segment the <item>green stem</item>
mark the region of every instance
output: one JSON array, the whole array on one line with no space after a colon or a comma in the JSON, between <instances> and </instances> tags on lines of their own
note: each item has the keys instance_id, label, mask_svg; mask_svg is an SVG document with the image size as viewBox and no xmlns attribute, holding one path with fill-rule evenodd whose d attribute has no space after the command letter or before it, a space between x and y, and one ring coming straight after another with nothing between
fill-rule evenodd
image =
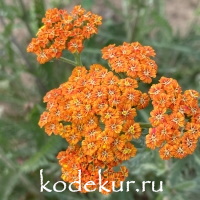
<instances>
[{"instance_id":1,"label":"green stem","mask_svg":"<svg viewBox=\"0 0 200 200\"><path fill-rule=\"evenodd\" d=\"M79 53L75 53L74 55L75 59L75 61L73 61L69 59L62 57L59 58L59 60L60 60L67 63L72 65L75 66L82 66L81 57Z\"/></svg>"},{"instance_id":2,"label":"green stem","mask_svg":"<svg viewBox=\"0 0 200 200\"><path fill-rule=\"evenodd\" d=\"M66 63L73 65L73 66L77 66L77 62L75 62L69 59L62 57L61 57L58 59Z\"/></svg>"},{"instance_id":3,"label":"green stem","mask_svg":"<svg viewBox=\"0 0 200 200\"><path fill-rule=\"evenodd\" d=\"M79 53L75 53L74 55L76 64L78 65L76 66L82 66L82 64L81 57Z\"/></svg>"},{"instance_id":4,"label":"green stem","mask_svg":"<svg viewBox=\"0 0 200 200\"><path fill-rule=\"evenodd\" d=\"M139 122L139 123L142 129L143 128L151 128L153 126L151 124L147 123Z\"/></svg>"}]
</instances>

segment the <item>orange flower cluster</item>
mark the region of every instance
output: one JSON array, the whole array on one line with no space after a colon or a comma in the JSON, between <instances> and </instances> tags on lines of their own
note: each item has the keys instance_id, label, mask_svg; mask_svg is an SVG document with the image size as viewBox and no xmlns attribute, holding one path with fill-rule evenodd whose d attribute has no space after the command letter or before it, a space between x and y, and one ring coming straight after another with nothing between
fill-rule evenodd
<instances>
[{"instance_id":1,"label":"orange flower cluster","mask_svg":"<svg viewBox=\"0 0 200 200\"><path fill-rule=\"evenodd\" d=\"M118 187L120 182L124 180L128 173L126 168L122 167L119 172L114 172L113 167L120 165L125 160L127 160L136 155L136 149L130 140L139 138L141 134L141 128L139 124L134 121L136 115L136 109L141 109L146 107L149 101L148 95L136 89L138 86L137 80L130 78L120 79L110 71L98 64L91 65L89 71L81 66L76 67L69 78L68 82L61 84L59 88L51 90L44 98L44 102L47 102L47 110L41 116L39 123L40 127L45 127L45 131L49 136L53 133L61 136L66 139L69 144L68 149L59 153L58 157L62 170L62 178L67 182L74 182L78 177L78 170L81 169L83 175L81 178L83 184L89 181L94 181L98 186L98 170L103 168L103 179L110 182L105 187L111 190L111 181L116 181L116 187ZM91 186L91 190L95 186Z\"/></svg>"},{"instance_id":2,"label":"orange flower cluster","mask_svg":"<svg viewBox=\"0 0 200 200\"><path fill-rule=\"evenodd\" d=\"M155 53L153 49L149 46L143 46L139 43L138 42L128 43L124 42L123 45L117 46L114 45L116 44L112 44L102 49L103 59L108 60L111 69L118 73L123 72L121 73L126 73L126 75L132 78L139 78L142 82L147 83L151 83L153 78L157 77L156 76L157 70L157 66L155 62L155 61L150 58L151 56L155 56Z\"/></svg>"},{"instance_id":3,"label":"orange flower cluster","mask_svg":"<svg viewBox=\"0 0 200 200\"><path fill-rule=\"evenodd\" d=\"M181 159L189 154L192 154L196 148L198 140L200 136L200 109L198 105L198 101L199 93L194 90L187 90L183 92L177 81L171 78L162 77L158 84L152 85L149 91L150 96L152 100L154 110L150 113L151 117L149 119L153 127L149 129L149 133L146 137L146 144L148 148L155 149L156 147L160 148L159 153L161 158L166 160L172 157Z\"/></svg>"},{"instance_id":4,"label":"orange flower cluster","mask_svg":"<svg viewBox=\"0 0 200 200\"><path fill-rule=\"evenodd\" d=\"M86 38L88 39L92 35L97 33L97 28L101 23L102 17L94 14L90 12L86 12L80 5L75 7L70 14L65 10L59 10L56 8L50 9L46 11L46 14L42 21L45 24L39 30L37 34L37 38L33 38L27 49L28 52L36 53L38 62L42 64L52 59L61 57L63 50L68 50L72 53L80 53L83 48L83 42Z\"/></svg>"}]
</instances>

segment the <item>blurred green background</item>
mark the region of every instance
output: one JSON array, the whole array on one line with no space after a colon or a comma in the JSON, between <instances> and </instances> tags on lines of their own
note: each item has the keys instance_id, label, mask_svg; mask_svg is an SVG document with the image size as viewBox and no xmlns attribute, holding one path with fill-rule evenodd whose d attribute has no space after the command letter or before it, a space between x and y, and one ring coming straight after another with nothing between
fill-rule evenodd
<instances>
[{"instance_id":1,"label":"blurred green background","mask_svg":"<svg viewBox=\"0 0 200 200\"><path fill-rule=\"evenodd\" d=\"M158 156L157 151L151 151L145 147L142 140L137 141L139 152L136 157L125 163L130 171L128 179L137 181L134 187L130 192L120 192L105 196L96 192L85 194L71 192L67 190L61 193L51 192L40 192L40 180L39 173L40 169L44 169L44 182L50 180L49 189L56 182L60 180L60 169L56 157L58 152L65 149L67 144L64 140L57 136L48 137L37 125L40 115L46 107L42 100L45 93L67 80L73 68L58 61L53 61L39 66L34 55L26 53L26 47L41 25L41 20L47 8L55 7L70 10L76 4L80 4L85 8L103 16L103 25L99 28L99 33L86 42L86 47L82 54L83 63L87 66L94 63L106 64L101 59L100 49L111 43L121 44L125 42L139 41L142 45L150 45L157 51L156 61L159 67L157 80L162 76L176 78L184 89L195 89L200 92L200 0L194 0L104 0L74 0L0 0L0 200L91 200L95 199L122 200L183 200L187 199L194 200L200 199L200 148L198 147L193 155L181 160L162 161ZM160 193L151 192L151 187L147 187L145 192L135 192L136 187L141 189L141 182L147 180L164 183L164 191ZM140 111L139 116L143 122L148 121L149 114L145 111Z\"/></svg>"}]
</instances>

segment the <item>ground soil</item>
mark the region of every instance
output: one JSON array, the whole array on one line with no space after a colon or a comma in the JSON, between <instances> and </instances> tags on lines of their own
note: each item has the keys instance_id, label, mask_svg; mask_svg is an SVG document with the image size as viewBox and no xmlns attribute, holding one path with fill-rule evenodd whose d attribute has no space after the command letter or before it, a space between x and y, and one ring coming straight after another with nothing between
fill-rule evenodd
<instances>
[{"instance_id":1,"label":"ground soil","mask_svg":"<svg viewBox=\"0 0 200 200\"><path fill-rule=\"evenodd\" d=\"M185 36L189 30L193 22L197 20L198 20L199 23L199 15L196 13L200 11L200 0L165 0L165 10L166 16L174 31L174 32L178 33L177 32L182 36Z\"/></svg>"}]
</instances>

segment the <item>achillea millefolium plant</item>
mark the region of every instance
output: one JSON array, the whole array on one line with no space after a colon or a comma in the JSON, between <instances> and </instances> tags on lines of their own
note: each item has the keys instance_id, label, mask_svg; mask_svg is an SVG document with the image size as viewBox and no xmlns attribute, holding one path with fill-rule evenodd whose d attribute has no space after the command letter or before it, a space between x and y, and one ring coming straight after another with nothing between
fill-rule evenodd
<instances>
[{"instance_id":1,"label":"achillea millefolium plant","mask_svg":"<svg viewBox=\"0 0 200 200\"><path fill-rule=\"evenodd\" d=\"M139 89L139 84L151 84L157 73L157 63L151 58L155 56L153 48L149 46L143 46L138 42L127 43L125 42L121 45L110 44L102 49L102 58L108 61L108 67L107 68L99 64L93 64L87 69L81 62L81 53L84 47L84 41L90 38L93 34L97 34L98 28L101 24L102 17L86 11L80 6L75 6L71 13L56 8L47 10L46 14L42 21L45 24L39 30L36 38L33 38L26 51L36 53L38 62L42 64L53 59L59 59L75 66L67 82L63 83L57 88L50 91L45 95L44 100L47 104L46 110L41 115L39 122L39 126L45 128L45 132L49 135L54 134L59 135L68 141L68 148L64 151L59 152L57 157L62 168L62 179L67 182L71 183L78 179L78 170L82 171L81 177L82 185L89 181L93 181L96 185L88 185L88 189L93 190L99 184L98 175L98 170L102 169L102 176L104 181L108 181L107 187L112 193L112 186L111 182L115 181L115 187L120 187L120 181L124 181L128 174L128 169L122 165L123 161L128 160L136 155L137 149L132 142L140 137L144 128L149 128L145 143L148 148L153 149L159 149L160 157L165 160L172 158L182 159L195 151L200 134L200 108L198 104L199 92L192 90L182 91L181 87L175 79L165 77L161 77L158 84L152 84L148 92L144 92ZM146 108L150 102L154 108L150 113L149 124L137 122L136 118L138 110ZM62 57L63 51L69 51L74 55L75 61ZM83 188L81 192L87 192Z\"/></svg>"}]
</instances>

